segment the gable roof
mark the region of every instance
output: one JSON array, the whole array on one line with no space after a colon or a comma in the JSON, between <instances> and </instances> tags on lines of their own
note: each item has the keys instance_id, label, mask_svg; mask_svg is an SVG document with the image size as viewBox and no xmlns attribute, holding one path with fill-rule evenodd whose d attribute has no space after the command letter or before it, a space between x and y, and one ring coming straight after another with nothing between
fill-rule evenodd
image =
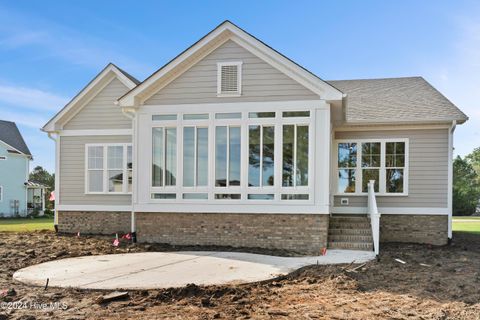
<instances>
[{"instance_id":1,"label":"gable roof","mask_svg":"<svg viewBox=\"0 0 480 320\"><path fill-rule=\"evenodd\" d=\"M341 100L343 95L341 91L270 47L261 41L237 26L230 21L226 20L199 40L155 72L134 88L118 99L119 105L123 107L135 107L150 97L153 93L158 91L184 72L201 59L227 41L232 40L282 72L308 89L318 94L326 100Z\"/></svg>"},{"instance_id":2,"label":"gable roof","mask_svg":"<svg viewBox=\"0 0 480 320\"><path fill-rule=\"evenodd\" d=\"M17 151L31 157L31 153L15 123L10 121L0 120L0 140Z\"/></svg>"},{"instance_id":3,"label":"gable roof","mask_svg":"<svg viewBox=\"0 0 480 320\"><path fill-rule=\"evenodd\" d=\"M460 124L469 119L463 112L422 77L406 77L404 78L368 79L352 80L337 80L328 82L343 91L346 95L345 120L347 124L378 123L404 123L449 122L455 120Z\"/></svg>"},{"instance_id":4,"label":"gable roof","mask_svg":"<svg viewBox=\"0 0 480 320\"><path fill-rule=\"evenodd\" d=\"M112 63L110 63L96 76L51 119L43 126L41 130L47 132L56 131L55 124L65 116L73 109L83 106L88 95L101 85L101 83L106 81L115 77L131 90L133 88L141 82L129 74Z\"/></svg>"}]
</instances>

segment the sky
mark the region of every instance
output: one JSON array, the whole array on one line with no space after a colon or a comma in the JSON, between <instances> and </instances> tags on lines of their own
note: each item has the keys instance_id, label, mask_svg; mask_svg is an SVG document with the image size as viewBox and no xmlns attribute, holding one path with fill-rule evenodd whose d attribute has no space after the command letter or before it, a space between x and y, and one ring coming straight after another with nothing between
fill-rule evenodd
<instances>
[{"instance_id":1,"label":"sky","mask_svg":"<svg viewBox=\"0 0 480 320\"><path fill-rule=\"evenodd\" d=\"M54 172L54 144L40 128L111 61L141 80L145 78L222 22L228 19L325 80L417 76L423 76L471 118L466 124L457 126L455 137L455 153L464 156L480 145L480 2L470 1L265 1L117 1L54 1L0 0L0 119L16 121L34 157L33 166L40 165Z\"/></svg>"}]
</instances>

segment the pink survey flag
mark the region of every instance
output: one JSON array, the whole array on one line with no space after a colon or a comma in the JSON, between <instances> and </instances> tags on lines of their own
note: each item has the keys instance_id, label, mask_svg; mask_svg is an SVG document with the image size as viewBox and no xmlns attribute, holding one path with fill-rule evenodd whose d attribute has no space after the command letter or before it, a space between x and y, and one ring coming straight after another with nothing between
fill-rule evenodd
<instances>
[{"instance_id":1,"label":"pink survey flag","mask_svg":"<svg viewBox=\"0 0 480 320\"><path fill-rule=\"evenodd\" d=\"M115 239L113 242L113 246L118 247L120 243L119 239Z\"/></svg>"},{"instance_id":2,"label":"pink survey flag","mask_svg":"<svg viewBox=\"0 0 480 320\"><path fill-rule=\"evenodd\" d=\"M55 201L55 191L52 191L49 198L49 201Z\"/></svg>"}]
</instances>

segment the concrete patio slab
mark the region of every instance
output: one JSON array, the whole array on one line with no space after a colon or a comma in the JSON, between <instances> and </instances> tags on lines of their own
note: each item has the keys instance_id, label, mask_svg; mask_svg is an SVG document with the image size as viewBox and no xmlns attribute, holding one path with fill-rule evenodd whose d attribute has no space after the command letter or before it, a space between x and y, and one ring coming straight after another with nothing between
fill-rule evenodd
<instances>
[{"instance_id":1,"label":"concrete patio slab","mask_svg":"<svg viewBox=\"0 0 480 320\"><path fill-rule=\"evenodd\" d=\"M71 287L85 289L100 289L105 290L126 289L150 289L176 287L181 287L191 283L199 285L205 285L254 282L269 279L279 275L286 274L301 267L314 264L360 263L376 258L373 252L345 250L329 250L325 256L299 257L281 257L235 252L156 252L89 256L63 259L44 263L18 270L13 276L16 280L24 283L39 286L44 286L48 277L50 286L57 287Z\"/></svg>"}]
</instances>

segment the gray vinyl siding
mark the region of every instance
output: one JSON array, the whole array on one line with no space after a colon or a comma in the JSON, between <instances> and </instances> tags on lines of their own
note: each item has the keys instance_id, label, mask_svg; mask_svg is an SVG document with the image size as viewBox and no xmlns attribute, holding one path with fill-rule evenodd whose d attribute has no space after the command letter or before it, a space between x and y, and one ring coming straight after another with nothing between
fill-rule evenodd
<instances>
[{"instance_id":1,"label":"gray vinyl siding","mask_svg":"<svg viewBox=\"0 0 480 320\"><path fill-rule=\"evenodd\" d=\"M89 129L124 129L131 128L131 120L122 114L120 107L114 104L115 101L129 90L125 85L116 78L115 78L109 83L90 101L70 120L64 125L64 129L76 130Z\"/></svg>"},{"instance_id":2,"label":"gray vinyl siding","mask_svg":"<svg viewBox=\"0 0 480 320\"><path fill-rule=\"evenodd\" d=\"M234 42L230 40L211 53L150 98L144 103L151 105L213 103L238 102L273 101L310 100L319 99L319 96L312 92ZM242 95L238 97L217 97L217 62L223 61L242 61Z\"/></svg>"},{"instance_id":3,"label":"gray vinyl siding","mask_svg":"<svg viewBox=\"0 0 480 320\"><path fill-rule=\"evenodd\" d=\"M65 205L131 205L131 195L115 195L111 194L99 195L85 195L85 144L92 143L126 143L131 142L131 136L82 136L68 137L62 136L60 139L60 204Z\"/></svg>"},{"instance_id":4,"label":"gray vinyl siding","mask_svg":"<svg viewBox=\"0 0 480 320\"><path fill-rule=\"evenodd\" d=\"M361 139L378 138L409 138L409 177L408 196L377 196L377 203L379 207L409 207L418 208L422 207L443 208L447 208L448 182L448 129L437 129L433 130L414 130L392 131L337 132L335 133L336 139L353 139L357 138ZM349 198L349 207L367 207L367 196L334 196L334 207L345 207L340 204L340 198Z\"/></svg>"}]
</instances>

